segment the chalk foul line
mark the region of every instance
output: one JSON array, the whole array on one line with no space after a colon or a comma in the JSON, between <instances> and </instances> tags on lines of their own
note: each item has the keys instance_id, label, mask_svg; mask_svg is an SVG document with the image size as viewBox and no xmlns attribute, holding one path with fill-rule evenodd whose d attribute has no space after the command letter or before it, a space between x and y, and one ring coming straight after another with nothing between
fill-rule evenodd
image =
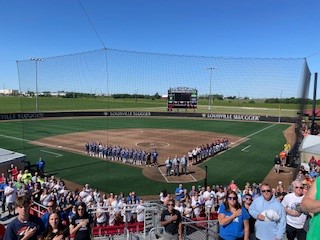
<instances>
[{"instance_id":1,"label":"chalk foul line","mask_svg":"<svg viewBox=\"0 0 320 240\"><path fill-rule=\"evenodd\" d=\"M244 152L248 152L250 151L246 150L252 146L250 145L249 145L244 148L240 150Z\"/></svg>"},{"instance_id":2,"label":"chalk foul line","mask_svg":"<svg viewBox=\"0 0 320 240\"><path fill-rule=\"evenodd\" d=\"M41 150L40 151L50 154L56 155L56 158L62 157L64 155L56 153L51 151Z\"/></svg>"}]
</instances>

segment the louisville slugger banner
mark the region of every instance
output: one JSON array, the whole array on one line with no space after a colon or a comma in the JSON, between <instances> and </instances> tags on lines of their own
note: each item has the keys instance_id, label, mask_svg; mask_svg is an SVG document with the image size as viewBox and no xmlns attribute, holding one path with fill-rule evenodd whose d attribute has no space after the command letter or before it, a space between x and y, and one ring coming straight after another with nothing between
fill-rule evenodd
<instances>
[{"instance_id":1,"label":"louisville slugger banner","mask_svg":"<svg viewBox=\"0 0 320 240\"><path fill-rule=\"evenodd\" d=\"M215 119L232 120L236 120L253 121L260 121L260 116L256 115L249 115L231 114L202 114L202 117L206 118Z\"/></svg>"},{"instance_id":2,"label":"louisville slugger banner","mask_svg":"<svg viewBox=\"0 0 320 240\"><path fill-rule=\"evenodd\" d=\"M267 116L252 115L232 114L205 113L185 112L154 112L132 111L73 111L71 112L52 112L30 113L14 113L0 114L0 120L16 120L29 119L52 118L61 118L65 117L69 118L94 117L174 117L203 118L215 120L226 120L249 121L257 121L280 122L295 123L297 118L291 117Z\"/></svg>"},{"instance_id":3,"label":"louisville slugger banner","mask_svg":"<svg viewBox=\"0 0 320 240\"><path fill-rule=\"evenodd\" d=\"M9 114L0 114L0 120L8 120L25 119L31 119L42 118L44 117L43 113L11 113Z\"/></svg>"},{"instance_id":4,"label":"louisville slugger banner","mask_svg":"<svg viewBox=\"0 0 320 240\"><path fill-rule=\"evenodd\" d=\"M125 112L104 112L104 115L107 116L151 116L151 112L131 112L127 111Z\"/></svg>"}]
</instances>

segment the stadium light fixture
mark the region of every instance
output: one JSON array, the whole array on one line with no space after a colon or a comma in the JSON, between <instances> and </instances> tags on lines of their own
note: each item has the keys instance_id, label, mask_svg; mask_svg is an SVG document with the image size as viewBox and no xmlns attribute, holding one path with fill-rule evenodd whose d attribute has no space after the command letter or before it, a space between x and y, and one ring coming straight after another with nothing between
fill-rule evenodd
<instances>
[{"instance_id":1,"label":"stadium light fixture","mask_svg":"<svg viewBox=\"0 0 320 240\"><path fill-rule=\"evenodd\" d=\"M281 103L283 90L280 91L279 107L279 112L278 121L280 124L281 120Z\"/></svg>"},{"instance_id":2,"label":"stadium light fixture","mask_svg":"<svg viewBox=\"0 0 320 240\"><path fill-rule=\"evenodd\" d=\"M36 113L40 112L39 111L38 102L38 93L39 95L38 90L38 62L42 62L45 60L42 58L30 58L30 60L35 62L35 70L36 78L35 76L36 86Z\"/></svg>"},{"instance_id":3,"label":"stadium light fixture","mask_svg":"<svg viewBox=\"0 0 320 240\"><path fill-rule=\"evenodd\" d=\"M210 70L210 81L209 92L210 90L209 95L209 101L208 110L211 110L212 94L212 80L213 70L215 70L218 68L216 67L207 67L204 69L209 70Z\"/></svg>"}]
</instances>

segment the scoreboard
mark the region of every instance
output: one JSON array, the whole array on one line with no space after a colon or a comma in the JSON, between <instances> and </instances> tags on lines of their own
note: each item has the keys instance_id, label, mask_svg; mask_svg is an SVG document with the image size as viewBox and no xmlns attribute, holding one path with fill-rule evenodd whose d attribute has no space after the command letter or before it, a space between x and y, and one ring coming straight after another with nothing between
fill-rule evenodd
<instances>
[{"instance_id":1,"label":"scoreboard","mask_svg":"<svg viewBox=\"0 0 320 240\"><path fill-rule=\"evenodd\" d=\"M170 88L168 91L168 103L167 107L168 111L172 111L172 109L177 108L185 108L196 109L197 107L198 93L197 89L187 88L183 87L180 87L176 88Z\"/></svg>"}]
</instances>

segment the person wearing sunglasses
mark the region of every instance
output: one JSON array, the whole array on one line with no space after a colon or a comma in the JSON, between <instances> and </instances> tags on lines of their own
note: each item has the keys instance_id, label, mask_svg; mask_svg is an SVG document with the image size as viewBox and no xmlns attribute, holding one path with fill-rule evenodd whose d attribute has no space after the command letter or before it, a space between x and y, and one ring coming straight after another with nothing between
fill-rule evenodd
<instances>
[{"instance_id":1,"label":"person wearing sunglasses","mask_svg":"<svg viewBox=\"0 0 320 240\"><path fill-rule=\"evenodd\" d=\"M286 228L286 232L288 240L293 240L296 238L299 240L305 240L306 238L306 232L303 228L304 224L306 220L307 216L306 214L302 213L300 205L303 198L304 198L303 191L303 186L302 181L298 180L296 180L292 182L293 192L286 195L284 197L282 201L282 204L285 208L286 213L287 213L286 217L287 223Z\"/></svg>"},{"instance_id":2,"label":"person wearing sunglasses","mask_svg":"<svg viewBox=\"0 0 320 240\"><path fill-rule=\"evenodd\" d=\"M256 219L255 228L255 235L258 240L278 240L282 239L286 229L286 215L285 210L283 206L275 197L272 193L272 187L268 184L265 183L261 185L261 196L256 197L253 201L249 208L250 215Z\"/></svg>"},{"instance_id":3,"label":"person wearing sunglasses","mask_svg":"<svg viewBox=\"0 0 320 240\"><path fill-rule=\"evenodd\" d=\"M249 208L252 203L253 199L253 197L252 195L247 193L247 194L244 195L242 201L243 199L243 203L242 205L244 208L248 213L249 215ZM256 221L250 214L249 223L249 240L255 240L254 228L255 222Z\"/></svg>"},{"instance_id":4,"label":"person wearing sunglasses","mask_svg":"<svg viewBox=\"0 0 320 240\"><path fill-rule=\"evenodd\" d=\"M235 191L228 190L225 201L220 207L218 211L219 230L220 240L249 240L249 220L250 216L248 212L244 209L243 209L238 201L238 197Z\"/></svg>"},{"instance_id":5,"label":"person wearing sunglasses","mask_svg":"<svg viewBox=\"0 0 320 240\"><path fill-rule=\"evenodd\" d=\"M172 199L171 198L168 202L167 207L161 214L160 223L165 229L163 237L163 239L170 240L182 240L182 232L181 215L179 211L174 209L175 203L176 202Z\"/></svg>"},{"instance_id":6,"label":"person wearing sunglasses","mask_svg":"<svg viewBox=\"0 0 320 240\"><path fill-rule=\"evenodd\" d=\"M93 221L89 214L87 213L86 209L86 205L84 202L80 202L77 206L77 211L75 216L73 217L69 226L70 231L70 235L75 235L74 240L87 240L92 239L91 236L91 228L93 225Z\"/></svg>"}]
</instances>

